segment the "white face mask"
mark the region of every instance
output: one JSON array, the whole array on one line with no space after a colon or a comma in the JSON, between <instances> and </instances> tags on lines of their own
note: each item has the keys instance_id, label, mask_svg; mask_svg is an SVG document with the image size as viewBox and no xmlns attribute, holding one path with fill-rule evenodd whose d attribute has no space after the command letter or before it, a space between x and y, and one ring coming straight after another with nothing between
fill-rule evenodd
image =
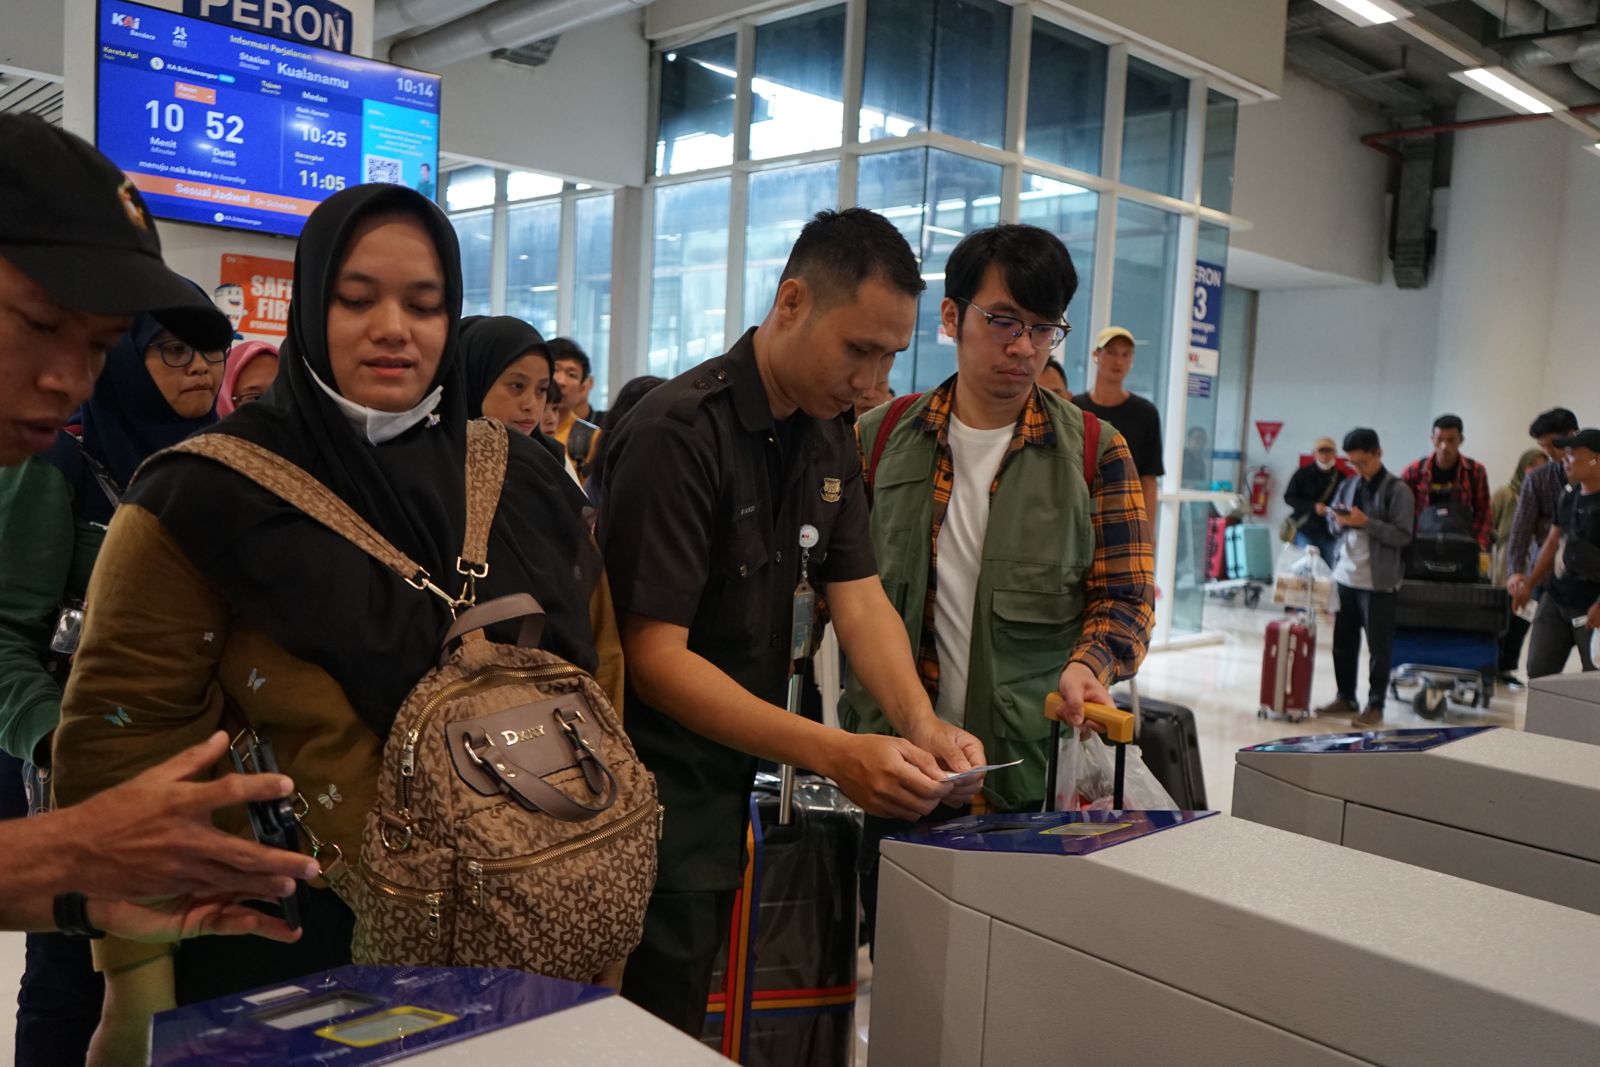
<instances>
[{"instance_id":1,"label":"white face mask","mask_svg":"<svg viewBox=\"0 0 1600 1067\"><path fill-rule=\"evenodd\" d=\"M1336 460L1332 459L1326 460L1319 459L1315 460L1318 468L1325 472L1334 468L1336 464Z\"/></svg>"},{"instance_id":2,"label":"white face mask","mask_svg":"<svg viewBox=\"0 0 1600 1067\"><path fill-rule=\"evenodd\" d=\"M438 419L433 413L442 397L443 387L439 385L412 408L402 412L386 412L356 404L344 397L320 378L307 362L306 368L320 388L331 398L355 431L373 445L380 445L401 435L424 420L431 419L430 425L437 425Z\"/></svg>"}]
</instances>

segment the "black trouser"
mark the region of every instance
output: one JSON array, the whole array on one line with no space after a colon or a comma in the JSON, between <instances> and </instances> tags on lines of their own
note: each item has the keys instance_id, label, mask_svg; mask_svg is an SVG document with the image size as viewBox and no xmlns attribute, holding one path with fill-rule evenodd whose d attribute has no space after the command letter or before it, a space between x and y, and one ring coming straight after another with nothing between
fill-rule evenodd
<instances>
[{"instance_id":1,"label":"black trouser","mask_svg":"<svg viewBox=\"0 0 1600 1067\"><path fill-rule=\"evenodd\" d=\"M670 892L657 889L653 894L647 909L643 939L627 961L621 992L625 998L697 1040L703 1030L713 971L718 954L724 950L736 890Z\"/></svg>"},{"instance_id":2,"label":"black trouser","mask_svg":"<svg viewBox=\"0 0 1600 1067\"><path fill-rule=\"evenodd\" d=\"M1530 622L1519 615L1512 613L1506 632L1502 637L1499 646L1498 669L1503 674L1509 674L1516 671L1520 665L1523 645L1531 626Z\"/></svg>"},{"instance_id":3,"label":"black trouser","mask_svg":"<svg viewBox=\"0 0 1600 1067\"><path fill-rule=\"evenodd\" d=\"M1370 655L1368 707L1383 708L1388 695L1396 612L1396 593L1354 589L1339 583L1339 611L1336 619L1332 648L1338 696L1353 705L1357 703L1359 656L1362 631L1365 630Z\"/></svg>"},{"instance_id":4,"label":"black trouser","mask_svg":"<svg viewBox=\"0 0 1600 1067\"><path fill-rule=\"evenodd\" d=\"M1564 670L1573 647L1579 650L1582 671L1592 671L1597 669L1590 656L1591 631L1586 628L1574 626L1573 620L1585 614L1588 608L1570 608L1560 604L1547 592L1542 598L1531 626L1528 659L1528 675L1530 679L1560 673Z\"/></svg>"}]
</instances>

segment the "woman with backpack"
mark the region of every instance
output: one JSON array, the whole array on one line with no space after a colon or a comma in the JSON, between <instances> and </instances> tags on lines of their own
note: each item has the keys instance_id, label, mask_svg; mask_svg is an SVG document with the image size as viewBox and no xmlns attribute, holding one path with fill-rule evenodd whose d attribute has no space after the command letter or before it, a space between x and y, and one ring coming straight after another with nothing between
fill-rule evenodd
<instances>
[{"instance_id":1,"label":"woman with backpack","mask_svg":"<svg viewBox=\"0 0 1600 1067\"><path fill-rule=\"evenodd\" d=\"M61 718L61 697L91 570L121 494L144 459L216 422L213 409L221 376L222 351L200 352L175 336L156 317L139 314L126 334L108 351L105 368L74 429L59 431L55 447L18 467L0 470L0 715L0 748L30 764L22 773L30 779L30 807L37 813L48 799L51 739ZM100 1012L102 981L91 965L87 942L58 933L29 933L19 999L15 1058L20 1066L82 1060ZM0 783L0 789L23 791L20 779ZM218 310L216 331L225 329L226 317Z\"/></svg>"},{"instance_id":2,"label":"woman with backpack","mask_svg":"<svg viewBox=\"0 0 1600 1067\"><path fill-rule=\"evenodd\" d=\"M109 532L89 594L95 606L86 626L55 747L57 797L67 805L124 780L222 726L235 734L247 725L275 747L280 766L299 786L299 839L315 846L325 874L340 878L340 858L358 858L386 738L416 683L437 665L458 589L484 600L521 592L537 596L546 620L540 646L588 672L599 668L589 605L600 578L599 561L581 512L584 498L546 451L521 434L510 435L503 488L488 531L487 563L474 579L464 576L469 399L458 344L462 281L458 240L442 211L411 189L365 184L336 194L311 213L297 246L294 287L279 379L271 390L195 440L262 457L250 478L200 454L156 458L129 489ZM152 1012L350 962L353 919L348 906L320 879L298 893L304 935L296 944L188 942L177 954L108 938L95 944L96 962L107 976L106 1005L95 1041L96 1063L144 1063ZM285 461L296 465L419 569L407 580L258 482ZM515 641L515 622L490 627L492 640ZM249 834L242 811L230 827Z\"/></svg>"}]
</instances>

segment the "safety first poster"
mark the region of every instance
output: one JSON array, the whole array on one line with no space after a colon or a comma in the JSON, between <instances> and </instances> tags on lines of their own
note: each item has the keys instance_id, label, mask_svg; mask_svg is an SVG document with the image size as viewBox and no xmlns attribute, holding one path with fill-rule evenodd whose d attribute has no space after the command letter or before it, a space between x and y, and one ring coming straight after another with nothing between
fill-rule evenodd
<instances>
[{"instance_id":1,"label":"safety first poster","mask_svg":"<svg viewBox=\"0 0 1600 1067\"><path fill-rule=\"evenodd\" d=\"M285 337L293 274L293 261L225 253L221 258L220 281L213 294L216 305L228 316L234 327L235 340L261 340L276 344Z\"/></svg>"}]
</instances>

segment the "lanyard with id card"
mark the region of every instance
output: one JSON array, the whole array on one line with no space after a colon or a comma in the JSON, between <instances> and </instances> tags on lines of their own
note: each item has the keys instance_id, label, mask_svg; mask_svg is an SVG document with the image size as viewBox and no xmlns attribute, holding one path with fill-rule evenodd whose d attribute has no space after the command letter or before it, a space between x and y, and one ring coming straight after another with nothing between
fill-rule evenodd
<instances>
[{"instance_id":1,"label":"lanyard with id card","mask_svg":"<svg viewBox=\"0 0 1600 1067\"><path fill-rule=\"evenodd\" d=\"M792 714L799 714L804 677L798 666L812 654L815 629L816 593L809 581L809 551L820 542L819 531L812 524L803 524L799 531L800 561L800 577L792 597L790 663L786 709ZM780 798L778 824L787 827L792 821L792 806L794 782L794 766L785 763L781 770Z\"/></svg>"}]
</instances>

